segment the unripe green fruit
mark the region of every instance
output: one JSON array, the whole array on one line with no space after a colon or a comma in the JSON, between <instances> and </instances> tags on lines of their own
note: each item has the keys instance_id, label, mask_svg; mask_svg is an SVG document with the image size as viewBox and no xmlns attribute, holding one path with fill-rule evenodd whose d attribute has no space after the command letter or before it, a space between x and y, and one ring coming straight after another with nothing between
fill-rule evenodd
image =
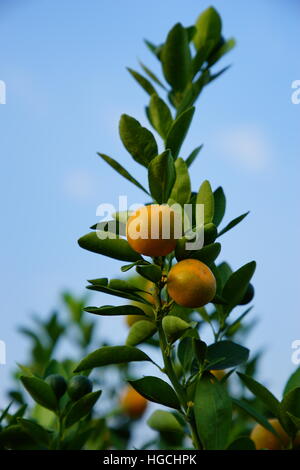
<instances>
[{"instance_id":1,"label":"unripe green fruit","mask_svg":"<svg viewBox=\"0 0 300 470\"><path fill-rule=\"evenodd\" d=\"M68 393L70 397L73 401L76 401L92 391L93 386L91 380L90 380L85 376L80 375L76 375L70 379L68 386Z\"/></svg>"},{"instance_id":2,"label":"unripe green fruit","mask_svg":"<svg viewBox=\"0 0 300 470\"><path fill-rule=\"evenodd\" d=\"M190 328L190 325L179 317L169 315L165 317L164 317L162 321L163 330L164 330L166 336L169 343L173 343L174 342L181 337L188 328Z\"/></svg>"},{"instance_id":3,"label":"unripe green fruit","mask_svg":"<svg viewBox=\"0 0 300 470\"><path fill-rule=\"evenodd\" d=\"M48 383L53 390L56 397L59 399L65 394L67 388L67 384L63 376L62 376L58 374L51 374L45 379L46 383Z\"/></svg>"},{"instance_id":4,"label":"unripe green fruit","mask_svg":"<svg viewBox=\"0 0 300 470\"><path fill-rule=\"evenodd\" d=\"M252 301L252 300L254 297L254 293L255 293L253 285L250 282L249 284L246 291L244 296L242 300L240 301L239 305L243 305L247 304Z\"/></svg>"}]
</instances>

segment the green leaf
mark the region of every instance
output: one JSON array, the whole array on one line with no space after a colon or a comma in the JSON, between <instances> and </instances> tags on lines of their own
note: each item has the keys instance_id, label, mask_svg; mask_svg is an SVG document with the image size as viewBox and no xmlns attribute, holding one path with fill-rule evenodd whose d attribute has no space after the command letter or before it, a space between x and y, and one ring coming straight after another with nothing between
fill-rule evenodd
<instances>
[{"instance_id":1,"label":"green leaf","mask_svg":"<svg viewBox=\"0 0 300 470\"><path fill-rule=\"evenodd\" d=\"M285 395L280 405L280 415L281 419L280 420L286 431L294 438L298 430L295 424L295 420L291 419L291 415L296 418L300 419L300 387L298 387L293 389Z\"/></svg>"},{"instance_id":2,"label":"green leaf","mask_svg":"<svg viewBox=\"0 0 300 470\"><path fill-rule=\"evenodd\" d=\"M237 319L232 323L225 328L223 332L223 335L227 335L230 336L232 332L236 331L235 330L235 326L236 326L241 323L241 322L250 311L252 310L253 306L252 306L247 309L247 310L237 317Z\"/></svg>"},{"instance_id":3,"label":"green leaf","mask_svg":"<svg viewBox=\"0 0 300 470\"><path fill-rule=\"evenodd\" d=\"M203 144L202 144L191 152L191 154L187 157L186 162L188 168L190 167L198 155L201 150L202 150L203 146Z\"/></svg>"},{"instance_id":4,"label":"green leaf","mask_svg":"<svg viewBox=\"0 0 300 470\"><path fill-rule=\"evenodd\" d=\"M13 403L13 401L11 401L7 407L3 410L2 411L0 417L0 425L1 423L4 419L5 419L8 414L9 410Z\"/></svg>"},{"instance_id":5,"label":"green leaf","mask_svg":"<svg viewBox=\"0 0 300 470\"><path fill-rule=\"evenodd\" d=\"M212 191L211 186L208 180L205 180L201 185L198 192L196 202L196 204L203 204L204 206L204 223L206 224L212 222L213 222L214 214L214 195Z\"/></svg>"},{"instance_id":6,"label":"green leaf","mask_svg":"<svg viewBox=\"0 0 300 470\"><path fill-rule=\"evenodd\" d=\"M78 239L78 245L82 248L92 252L116 259L124 261L133 262L137 261L141 259L141 255L135 252L130 246L128 242L124 239L120 238L116 238L116 234L111 234L107 232L92 232ZM100 239L98 235L102 235L108 238Z\"/></svg>"},{"instance_id":7,"label":"green leaf","mask_svg":"<svg viewBox=\"0 0 300 470\"><path fill-rule=\"evenodd\" d=\"M212 66L226 54L232 50L235 46L236 42L234 38L231 38L226 41L214 52L210 55L208 62L209 66Z\"/></svg>"},{"instance_id":8,"label":"green leaf","mask_svg":"<svg viewBox=\"0 0 300 470\"><path fill-rule=\"evenodd\" d=\"M194 410L197 428L200 438L205 450L221 450L227 447L229 435L231 427L232 415L232 407L230 398L224 385L210 375L204 375L197 383L194 405Z\"/></svg>"},{"instance_id":9,"label":"green leaf","mask_svg":"<svg viewBox=\"0 0 300 470\"><path fill-rule=\"evenodd\" d=\"M283 396L287 395L289 392L296 388L300 387L300 368L299 366L289 378L286 384L284 389Z\"/></svg>"},{"instance_id":10,"label":"green leaf","mask_svg":"<svg viewBox=\"0 0 300 470\"><path fill-rule=\"evenodd\" d=\"M256 450L255 444L254 443L250 438L246 437L240 437L233 441L227 448L227 450L247 450L249 451Z\"/></svg>"},{"instance_id":11,"label":"green leaf","mask_svg":"<svg viewBox=\"0 0 300 470\"><path fill-rule=\"evenodd\" d=\"M120 222L115 219L111 219L111 220L100 222L95 224L90 227L91 230L94 230L102 232L108 232L113 233L119 236L126 236L126 224L124 224Z\"/></svg>"},{"instance_id":12,"label":"green leaf","mask_svg":"<svg viewBox=\"0 0 300 470\"><path fill-rule=\"evenodd\" d=\"M162 49L162 45L157 46L152 43L148 40L145 39L144 41L149 50L160 60L160 57Z\"/></svg>"},{"instance_id":13,"label":"green leaf","mask_svg":"<svg viewBox=\"0 0 300 470\"><path fill-rule=\"evenodd\" d=\"M156 283L160 281L162 276L162 271L160 267L156 265L152 264L147 264L149 265L141 265L136 267L136 269L137 273L144 277L152 282Z\"/></svg>"},{"instance_id":14,"label":"green leaf","mask_svg":"<svg viewBox=\"0 0 300 470\"><path fill-rule=\"evenodd\" d=\"M185 28L179 23L177 23L168 34L167 38L162 50L161 58L164 75L167 81L172 87L175 90L183 90L191 79L192 66L188 35Z\"/></svg>"},{"instance_id":15,"label":"green leaf","mask_svg":"<svg viewBox=\"0 0 300 470\"><path fill-rule=\"evenodd\" d=\"M120 120L119 127L120 136L123 143L128 152L132 155L133 159L142 165L147 167L152 159L157 155L158 151L157 144L153 135L149 130L141 126L139 122L135 119L123 113Z\"/></svg>"},{"instance_id":16,"label":"green leaf","mask_svg":"<svg viewBox=\"0 0 300 470\"><path fill-rule=\"evenodd\" d=\"M207 345L205 342L195 338L193 338L193 348L195 355L196 358L199 364L203 365L207 355Z\"/></svg>"},{"instance_id":17,"label":"green leaf","mask_svg":"<svg viewBox=\"0 0 300 470\"><path fill-rule=\"evenodd\" d=\"M166 139L170 128L172 126L173 120L170 109L167 105L157 94L153 94L150 101L149 108L149 114L150 120L153 126L163 139Z\"/></svg>"},{"instance_id":18,"label":"green leaf","mask_svg":"<svg viewBox=\"0 0 300 470\"><path fill-rule=\"evenodd\" d=\"M243 298L247 289L249 283L255 271L257 262L253 261L246 264L233 273L226 282L222 292L222 296L228 304L225 309L225 313L228 314Z\"/></svg>"},{"instance_id":19,"label":"green leaf","mask_svg":"<svg viewBox=\"0 0 300 470\"><path fill-rule=\"evenodd\" d=\"M84 308L84 311L98 315L105 316L129 315L138 315L145 316L145 314L143 310L133 305L115 306L105 305L107 306L97 307L88 307Z\"/></svg>"},{"instance_id":20,"label":"green leaf","mask_svg":"<svg viewBox=\"0 0 300 470\"><path fill-rule=\"evenodd\" d=\"M157 84L162 88L165 90L166 90L166 87L164 85L152 71L146 66L141 62L139 62L145 73Z\"/></svg>"},{"instance_id":21,"label":"green leaf","mask_svg":"<svg viewBox=\"0 0 300 470\"><path fill-rule=\"evenodd\" d=\"M198 48L195 55L192 60L193 77L197 75L197 74L201 69L203 65L215 48L215 41L213 40L208 40Z\"/></svg>"},{"instance_id":22,"label":"green leaf","mask_svg":"<svg viewBox=\"0 0 300 470\"><path fill-rule=\"evenodd\" d=\"M152 197L160 204L167 202L176 178L176 174L174 162L170 150L166 150L166 151L159 155L154 158L151 162L149 166L148 172L149 186Z\"/></svg>"},{"instance_id":23,"label":"green leaf","mask_svg":"<svg viewBox=\"0 0 300 470\"><path fill-rule=\"evenodd\" d=\"M120 290L112 287L112 285L116 287L119 285L117 283L109 284L108 286L108 281L105 277L104 279L99 279L87 281L93 284L88 286L87 285L87 289L108 294L127 299L136 301L148 305L153 305L144 298L139 295L134 291L123 289L121 285L119 286ZM106 285L105 283L106 280Z\"/></svg>"},{"instance_id":24,"label":"green leaf","mask_svg":"<svg viewBox=\"0 0 300 470\"><path fill-rule=\"evenodd\" d=\"M98 349L88 355L79 363L74 372L76 373L78 372L108 365L117 364L140 361L147 361L152 362L148 355L147 355L142 351L136 348L127 346L105 346Z\"/></svg>"},{"instance_id":25,"label":"green leaf","mask_svg":"<svg viewBox=\"0 0 300 470\"><path fill-rule=\"evenodd\" d=\"M126 340L126 346L136 346L150 338L157 330L157 329L154 323L148 320L141 319L133 324L130 329Z\"/></svg>"},{"instance_id":26,"label":"green leaf","mask_svg":"<svg viewBox=\"0 0 300 470\"><path fill-rule=\"evenodd\" d=\"M187 323L187 322L180 318L176 316L170 315L168 315L163 318L162 323L163 329L166 335L168 342L172 344L173 343L178 339L190 328L190 324Z\"/></svg>"},{"instance_id":27,"label":"green leaf","mask_svg":"<svg viewBox=\"0 0 300 470\"><path fill-rule=\"evenodd\" d=\"M156 91L152 84L150 83L148 79L147 79L138 72L128 67L127 68L127 69L132 76L140 85L150 96L154 93L156 93Z\"/></svg>"},{"instance_id":28,"label":"green leaf","mask_svg":"<svg viewBox=\"0 0 300 470\"><path fill-rule=\"evenodd\" d=\"M207 245L202 248L202 249L194 251L190 251L188 252L189 256L186 257L199 260L208 265L214 262L219 255L221 251L221 245L218 243L212 243L214 244Z\"/></svg>"},{"instance_id":29,"label":"green leaf","mask_svg":"<svg viewBox=\"0 0 300 470\"><path fill-rule=\"evenodd\" d=\"M147 399L155 403L161 404L168 407L180 410L181 406L176 394L172 387L166 382L159 378L150 376L146 376L141 379L133 381L129 381L130 385L140 394Z\"/></svg>"},{"instance_id":30,"label":"green leaf","mask_svg":"<svg viewBox=\"0 0 300 470\"><path fill-rule=\"evenodd\" d=\"M107 163L117 172L126 179L132 183L137 187L147 194L149 194L147 190L133 177L132 176L126 169L115 160L112 158L102 153L96 153Z\"/></svg>"},{"instance_id":31,"label":"green leaf","mask_svg":"<svg viewBox=\"0 0 300 470\"><path fill-rule=\"evenodd\" d=\"M34 377L21 376L20 379L23 385L27 391L31 396L35 402L48 409L52 411L56 411L58 405L56 397L51 387L45 382L41 379Z\"/></svg>"},{"instance_id":32,"label":"green leaf","mask_svg":"<svg viewBox=\"0 0 300 470\"><path fill-rule=\"evenodd\" d=\"M213 221L216 226L219 226L225 214L226 206L226 198L222 187L218 187L214 192L214 209L215 207Z\"/></svg>"},{"instance_id":33,"label":"green leaf","mask_svg":"<svg viewBox=\"0 0 300 470\"><path fill-rule=\"evenodd\" d=\"M213 368L217 370L222 370L227 368L234 367L238 365L247 361L249 354L249 350L242 346L233 342L226 340L214 343L207 348L207 360L212 363L219 361L215 363ZM209 363L207 367L209 368Z\"/></svg>"},{"instance_id":34,"label":"green leaf","mask_svg":"<svg viewBox=\"0 0 300 470\"><path fill-rule=\"evenodd\" d=\"M249 211L234 219L224 228L219 232L218 236L220 236L224 234L241 222L249 213Z\"/></svg>"},{"instance_id":35,"label":"green leaf","mask_svg":"<svg viewBox=\"0 0 300 470\"><path fill-rule=\"evenodd\" d=\"M97 390L96 392L92 392L85 395L72 405L65 418L65 425L67 428L78 422L81 419L91 412L92 409L99 398L102 392Z\"/></svg>"},{"instance_id":36,"label":"green leaf","mask_svg":"<svg viewBox=\"0 0 300 470\"><path fill-rule=\"evenodd\" d=\"M166 433L183 433L183 429L181 425L177 419L174 414L167 411L161 410L155 410L149 418L147 422L149 427L159 432Z\"/></svg>"},{"instance_id":37,"label":"green leaf","mask_svg":"<svg viewBox=\"0 0 300 470\"><path fill-rule=\"evenodd\" d=\"M271 432L276 436L277 436L276 432L272 426L267 419L253 408L253 407L243 400L233 399L232 400L233 404L239 408L260 424L266 429Z\"/></svg>"},{"instance_id":38,"label":"green leaf","mask_svg":"<svg viewBox=\"0 0 300 470\"><path fill-rule=\"evenodd\" d=\"M175 162L176 177L175 184L174 184L169 198L175 201L181 205L187 204L189 202L191 195L191 184L187 164L182 158L178 158Z\"/></svg>"},{"instance_id":39,"label":"green leaf","mask_svg":"<svg viewBox=\"0 0 300 470\"><path fill-rule=\"evenodd\" d=\"M221 18L217 11L212 7L208 7L205 11L201 13L196 22L197 31L193 39L195 45L197 49L204 45L209 41L213 41L215 45L220 41L221 37L222 23Z\"/></svg>"},{"instance_id":40,"label":"green leaf","mask_svg":"<svg viewBox=\"0 0 300 470\"><path fill-rule=\"evenodd\" d=\"M182 366L184 371L188 371L194 358L193 343L193 339L190 337L184 337L180 342L178 346L177 353L178 359Z\"/></svg>"},{"instance_id":41,"label":"green leaf","mask_svg":"<svg viewBox=\"0 0 300 470\"><path fill-rule=\"evenodd\" d=\"M189 107L193 105L206 85L211 82L211 75L209 70L204 70L201 74L197 80L193 83L187 87L179 104L177 108L177 115L179 115L185 110Z\"/></svg>"},{"instance_id":42,"label":"green leaf","mask_svg":"<svg viewBox=\"0 0 300 470\"><path fill-rule=\"evenodd\" d=\"M170 149L175 160L178 157L181 147L188 131L194 115L195 109L194 107L190 107L185 111L181 113L173 123L171 127L167 136L165 145L167 149Z\"/></svg>"},{"instance_id":43,"label":"green leaf","mask_svg":"<svg viewBox=\"0 0 300 470\"><path fill-rule=\"evenodd\" d=\"M38 424L27 419L20 419L19 417L18 422L21 427L36 443L41 445L44 447L48 448L50 445L51 439L51 435L48 431Z\"/></svg>"},{"instance_id":44,"label":"green leaf","mask_svg":"<svg viewBox=\"0 0 300 470\"><path fill-rule=\"evenodd\" d=\"M252 393L263 402L265 406L274 416L279 417L279 411L280 403L273 394L262 385L251 377L241 373L237 372L238 375L241 380Z\"/></svg>"},{"instance_id":45,"label":"green leaf","mask_svg":"<svg viewBox=\"0 0 300 470\"><path fill-rule=\"evenodd\" d=\"M233 271L227 262L221 262L217 267L222 283L222 287L223 287L231 275Z\"/></svg>"}]
</instances>

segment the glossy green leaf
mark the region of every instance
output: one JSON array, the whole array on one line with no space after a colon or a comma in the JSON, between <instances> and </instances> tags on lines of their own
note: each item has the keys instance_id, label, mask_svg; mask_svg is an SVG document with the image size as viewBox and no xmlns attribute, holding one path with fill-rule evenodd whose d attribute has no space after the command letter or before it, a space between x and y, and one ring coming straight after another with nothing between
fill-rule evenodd
<instances>
[{"instance_id":1,"label":"glossy green leaf","mask_svg":"<svg viewBox=\"0 0 300 470\"><path fill-rule=\"evenodd\" d=\"M160 378L150 376L146 376L139 380L129 381L129 382L134 389L148 400L172 408L180 410L180 403L175 392L171 386Z\"/></svg>"},{"instance_id":2,"label":"glossy green leaf","mask_svg":"<svg viewBox=\"0 0 300 470\"><path fill-rule=\"evenodd\" d=\"M287 395L289 392L298 387L300 387L300 367L298 367L289 378L286 384L284 389L283 396Z\"/></svg>"},{"instance_id":3,"label":"glossy green leaf","mask_svg":"<svg viewBox=\"0 0 300 470\"><path fill-rule=\"evenodd\" d=\"M150 96L154 93L156 93L156 91L152 84L150 83L148 79L147 79L142 75L138 72L130 68L127 68L127 69L131 75L140 85Z\"/></svg>"},{"instance_id":4,"label":"glossy green leaf","mask_svg":"<svg viewBox=\"0 0 300 470\"><path fill-rule=\"evenodd\" d=\"M208 62L209 66L211 66L217 62L219 60L226 54L232 50L235 46L236 42L234 38L230 38L221 45L215 52L210 55Z\"/></svg>"},{"instance_id":5,"label":"glossy green leaf","mask_svg":"<svg viewBox=\"0 0 300 470\"><path fill-rule=\"evenodd\" d=\"M219 226L225 214L226 206L226 198L222 187L218 187L214 192L214 209L215 207L213 221L216 226Z\"/></svg>"},{"instance_id":6,"label":"glossy green leaf","mask_svg":"<svg viewBox=\"0 0 300 470\"><path fill-rule=\"evenodd\" d=\"M203 144L202 144L191 152L191 154L187 157L186 162L188 168L190 167L195 160L198 155L202 149L203 148Z\"/></svg>"},{"instance_id":7,"label":"glossy green leaf","mask_svg":"<svg viewBox=\"0 0 300 470\"><path fill-rule=\"evenodd\" d=\"M178 22L171 30L168 35L162 50L161 58L164 75L167 81L172 87L175 90L183 90L191 79L192 66L188 35L186 29Z\"/></svg>"},{"instance_id":8,"label":"glossy green leaf","mask_svg":"<svg viewBox=\"0 0 300 470\"><path fill-rule=\"evenodd\" d=\"M165 90L166 90L166 88L164 84L159 79L150 69L141 62L139 62L142 68L147 75L157 84L162 88Z\"/></svg>"},{"instance_id":9,"label":"glossy green leaf","mask_svg":"<svg viewBox=\"0 0 300 470\"><path fill-rule=\"evenodd\" d=\"M198 79L188 86L185 91L183 95L179 105L177 107L177 114L178 116L185 111L185 110L193 105L203 90L206 85L211 82L211 75L209 70L204 70L201 74Z\"/></svg>"},{"instance_id":10,"label":"glossy green leaf","mask_svg":"<svg viewBox=\"0 0 300 470\"><path fill-rule=\"evenodd\" d=\"M224 340L211 344L207 349L207 359L210 363L214 363L213 369L218 370L222 370L228 368L234 367L242 363L246 362L249 356L249 349L245 348L245 347L228 340ZM210 367L208 363L208 368Z\"/></svg>"},{"instance_id":11,"label":"glossy green leaf","mask_svg":"<svg viewBox=\"0 0 300 470\"><path fill-rule=\"evenodd\" d=\"M210 7L201 13L196 22L197 31L193 39L195 45L197 49L204 45L208 41L213 41L215 45L220 41L221 37L222 23L221 18L215 8Z\"/></svg>"},{"instance_id":12,"label":"glossy green leaf","mask_svg":"<svg viewBox=\"0 0 300 470\"><path fill-rule=\"evenodd\" d=\"M167 202L173 187L176 177L176 172L173 158L171 154L170 150L166 150L166 151L159 155L154 158L149 165L148 172L149 186L152 197L160 204Z\"/></svg>"},{"instance_id":13,"label":"glossy green leaf","mask_svg":"<svg viewBox=\"0 0 300 470\"><path fill-rule=\"evenodd\" d=\"M148 339L152 336L153 336L157 329L154 323L150 321L145 319L141 319L141 320L134 323L130 328L126 341L126 345L129 346L136 346L140 344Z\"/></svg>"},{"instance_id":14,"label":"glossy green leaf","mask_svg":"<svg viewBox=\"0 0 300 470\"><path fill-rule=\"evenodd\" d=\"M52 411L56 411L58 405L56 397L51 387L45 382L41 379L34 377L21 376L20 379L23 385L27 391L31 396L35 402L48 409Z\"/></svg>"},{"instance_id":15,"label":"glossy green leaf","mask_svg":"<svg viewBox=\"0 0 300 470\"><path fill-rule=\"evenodd\" d=\"M263 402L265 406L274 416L279 417L279 408L280 404L276 397L265 387L251 377L241 373L237 372L238 375L241 380L252 393Z\"/></svg>"},{"instance_id":16,"label":"glossy green leaf","mask_svg":"<svg viewBox=\"0 0 300 470\"><path fill-rule=\"evenodd\" d=\"M87 286L87 289L99 292L102 292L107 294L140 302L147 305L151 305L151 303L147 301L144 297L140 296L137 292L132 290L124 289L120 286L120 290L111 287L111 281L108 285L108 280L106 278L102 279L88 280L92 284ZM119 285L113 282L112 286L113 285L117 287ZM105 283L106 280L106 285Z\"/></svg>"},{"instance_id":17,"label":"glossy green leaf","mask_svg":"<svg viewBox=\"0 0 300 470\"><path fill-rule=\"evenodd\" d=\"M249 283L255 271L256 267L255 260L246 264L232 274L231 275L225 284L222 292L222 296L228 304L225 313L227 314L243 299Z\"/></svg>"},{"instance_id":18,"label":"glossy green leaf","mask_svg":"<svg viewBox=\"0 0 300 470\"><path fill-rule=\"evenodd\" d=\"M112 158L102 153L96 153L107 163L118 173L137 187L147 194L149 194L147 190L129 173L126 169L115 160Z\"/></svg>"},{"instance_id":19,"label":"glossy green leaf","mask_svg":"<svg viewBox=\"0 0 300 470\"><path fill-rule=\"evenodd\" d=\"M207 345L205 342L195 338L193 338L193 348L195 356L198 362L202 365L206 359L207 353Z\"/></svg>"},{"instance_id":20,"label":"glossy green leaf","mask_svg":"<svg viewBox=\"0 0 300 470\"><path fill-rule=\"evenodd\" d=\"M135 252L130 246L128 242L124 239L120 238L116 238L116 234L110 234L107 232L103 232L103 236L107 237L103 239L98 238L99 232L92 232L78 239L78 243L80 247L92 252L116 259L124 261L133 262L137 261L141 259L141 255Z\"/></svg>"},{"instance_id":21,"label":"glossy green leaf","mask_svg":"<svg viewBox=\"0 0 300 470\"><path fill-rule=\"evenodd\" d=\"M96 350L88 355L79 363L74 372L76 373L82 371L113 364L119 364L131 362L144 361L148 361L152 362L148 355L142 351L136 348L127 346L105 346L101 348Z\"/></svg>"},{"instance_id":22,"label":"glossy green leaf","mask_svg":"<svg viewBox=\"0 0 300 470\"><path fill-rule=\"evenodd\" d=\"M140 265L136 267L136 269L137 273L144 277L152 282L156 283L160 281L162 276L162 271L160 267L156 265L152 264L147 264L149 265Z\"/></svg>"},{"instance_id":23,"label":"glossy green leaf","mask_svg":"<svg viewBox=\"0 0 300 470\"><path fill-rule=\"evenodd\" d=\"M100 396L102 392L97 390L96 392L92 392L85 395L74 403L66 415L65 420L65 424L66 428L67 428L73 425L90 413Z\"/></svg>"},{"instance_id":24,"label":"glossy green leaf","mask_svg":"<svg viewBox=\"0 0 300 470\"><path fill-rule=\"evenodd\" d=\"M166 148L171 150L172 155L175 160L178 156L182 145L191 124L195 110L195 108L191 107L179 115L173 123L170 129L166 139L166 145L165 143Z\"/></svg>"},{"instance_id":25,"label":"glossy green leaf","mask_svg":"<svg viewBox=\"0 0 300 470\"><path fill-rule=\"evenodd\" d=\"M241 222L249 213L249 211L234 219L219 232L218 236L220 236L224 234Z\"/></svg>"},{"instance_id":26,"label":"glossy green leaf","mask_svg":"<svg viewBox=\"0 0 300 470\"><path fill-rule=\"evenodd\" d=\"M296 418L300 419L300 387L294 388L285 395L280 405L280 414L281 422L288 433L290 435L294 438L298 430L294 420L290 418L290 414Z\"/></svg>"},{"instance_id":27,"label":"glossy green leaf","mask_svg":"<svg viewBox=\"0 0 300 470\"><path fill-rule=\"evenodd\" d=\"M221 251L221 245L218 243L214 243L209 245L204 246L201 250L193 251L195 252L190 252L190 254L189 258L197 259L198 260L203 262L204 263L209 265L214 262L219 255Z\"/></svg>"},{"instance_id":28,"label":"glossy green leaf","mask_svg":"<svg viewBox=\"0 0 300 470\"><path fill-rule=\"evenodd\" d=\"M166 433L183 433L183 429L177 418L173 415L175 414L162 410L155 410L149 418L147 422L149 427L159 432Z\"/></svg>"},{"instance_id":29,"label":"glossy green leaf","mask_svg":"<svg viewBox=\"0 0 300 470\"><path fill-rule=\"evenodd\" d=\"M209 375L204 375L197 383L194 405L194 410L196 422L197 430L205 450L221 450L227 447L231 427L232 415L232 409L231 400L224 385Z\"/></svg>"},{"instance_id":30,"label":"glossy green leaf","mask_svg":"<svg viewBox=\"0 0 300 470\"><path fill-rule=\"evenodd\" d=\"M152 159L157 155L158 151L157 144L153 135L149 130L141 126L139 122L135 119L125 114L124 113L121 117L119 125L119 130L120 136L124 146L131 155L135 161L146 167L147 167Z\"/></svg>"},{"instance_id":31,"label":"glossy green leaf","mask_svg":"<svg viewBox=\"0 0 300 470\"><path fill-rule=\"evenodd\" d=\"M222 287L223 287L233 272L231 268L227 262L223 262L219 264L217 268L222 282Z\"/></svg>"},{"instance_id":32,"label":"glossy green leaf","mask_svg":"<svg viewBox=\"0 0 300 470\"><path fill-rule=\"evenodd\" d=\"M190 201L191 193L191 183L187 165L185 161L181 158L179 158L175 161L176 179L174 184L170 195L170 199L183 206Z\"/></svg>"},{"instance_id":33,"label":"glossy green leaf","mask_svg":"<svg viewBox=\"0 0 300 470\"><path fill-rule=\"evenodd\" d=\"M149 108L149 112L150 120L153 126L163 139L165 140L172 125L173 120L170 109L167 105L157 94L153 94L150 101Z\"/></svg>"},{"instance_id":34,"label":"glossy green leaf","mask_svg":"<svg viewBox=\"0 0 300 470\"><path fill-rule=\"evenodd\" d=\"M211 186L208 180L205 180L201 185L198 192L196 202L196 204L203 204L204 206L204 222L205 224L213 222L214 214L214 195L212 191Z\"/></svg>"},{"instance_id":35,"label":"glossy green leaf","mask_svg":"<svg viewBox=\"0 0 300 470\"><path fill-rule=\"evenodd\" d=\"M139 315L143 316L145 315L143 310L133 305L116 306L112 306L108 305L107 306L97 307L87 307L83 309L87 312L92 313L97 315L106 316L128 315Z\"/></svg>"},{"instance_id":36,"label":"glossy green leaf","mask_svg":"<svg viewBox=\"0 0 300 470\"><path fill-rule=\"evenodd\" d=\"M232 399L233 404L239 408L260 424L266 429L271 432L276 436L277 436L276 432L268 420L255 409L245 401L236 399Z\"/></svg>"},{"instance_id":37,"label":"glossy green leaf","mask_svg":"<svg viewBox=\"0 0 300 470\"><path fill-rule=\"evenodd\" d=\"M162 323L163 328L166 336L169 343L173 343L183 335L190 327L190 325L184 320L178 317L172 315L168 315L163 318Z\"/></svg>"},{"instance_id":38,"label":"glossy green leaf","mask_svg":"<svg viewBox=\"0 0 300 470\"><path fill-rule=\"evenodd\" d=\"M182 366L185 371L188 371L190 367L194 357L193 345L191 337L184 337L180 342L178 346L177 353L178 359Z\"/></svg>"}]
</instances>

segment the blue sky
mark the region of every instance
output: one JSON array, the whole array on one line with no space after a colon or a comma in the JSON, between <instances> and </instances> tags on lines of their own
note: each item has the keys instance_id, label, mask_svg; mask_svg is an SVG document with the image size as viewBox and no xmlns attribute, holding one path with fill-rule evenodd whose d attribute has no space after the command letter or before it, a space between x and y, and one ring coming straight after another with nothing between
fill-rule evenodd
<instances>
[{"instance_id":1,"label":"blue sky","mask_svg":"<svg viewBox=\"0 0 300 470\"><path fill-rule=\"evenodd\" d=\"M265 345L266 352L259 375L279 396L288 375L295 367L291 361L291 342L300 338L298 295L299 283L299 181L299 125L300 107L291 103L291 82L300 78L298 46L300 4L295 0L211 1L171 0L144 2L133 0L72 1L34 0L2 0L0 8L0 30L1 54L0 77L7 85L7 104L0 106L1 136L1 257L2 315L0 338L7 343L7 367L0 366L1 384L7 384L10 367L17 361L23 362L26 343L17 332L17 326L28 322L32 311L44 316L57 303L60 290L68 287L78 294L83 291L86 279L105 275L118 277L120 264L81 250L75 241L96 221L96 206L103 202L117 203L118 194L127 194L130 202L143 202L142 194L98 159L95 152L102 151L118 159L141 181L146 181L144 170L133 162L119 141L117 128L120 115L125 112L146 123L143 110L148 98L125 71L126 66L137 67L137 59L141 59L157 71L157 64L142 42L145 37L157 43L161 42L172 25L178 21L187 26L194 22L200 11L212 3L221 13L226 37L235 36L238 47L219 65L234 64L225 75L206 89L200 100L189 138L183 149L185 155L200 143L206 144L193 168L192 177L195 190L203 179L209 179L215 187L221 184L225 190L228 202L227 221L247 210L252 210L246 221L223 238L222 258L228 260L235 269L252 259L257 260L258 266L254 281L256 292L254 315L258 323L247 344L253 350ZM102 333L117 343L124 341L125 330L121 319L100 320ZM101 305L106 299L98 295L94 303Z\"/></svg>"}]
</instances>

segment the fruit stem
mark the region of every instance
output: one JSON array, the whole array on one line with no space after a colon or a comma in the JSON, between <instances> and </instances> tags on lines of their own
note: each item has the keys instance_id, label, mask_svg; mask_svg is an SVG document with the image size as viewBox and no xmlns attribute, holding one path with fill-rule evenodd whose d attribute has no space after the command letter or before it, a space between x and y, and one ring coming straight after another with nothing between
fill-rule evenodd
<instances>
[{"instance_id":1,"label":"fruit stem","mask_svg":"<svg viewBox=\"0 0 300 470\"><path fill-rule=\"evenodd\" d=\"M164 365L165 372L173 386L179 400L184 411L184 416L187 421L189 425L191 430L192 440L196 449L200 450L202 447L201 443L198 437L194 419L193 414L189 417L187 414L190 410L187 401L186 393L184 387L180 383L178 379L177 375L173 367L172 361L169 354L167 353L168 349L168 345L164 331L162 325L161 318L157 322L160 344Z\"/></svg>"}]
</instances>

